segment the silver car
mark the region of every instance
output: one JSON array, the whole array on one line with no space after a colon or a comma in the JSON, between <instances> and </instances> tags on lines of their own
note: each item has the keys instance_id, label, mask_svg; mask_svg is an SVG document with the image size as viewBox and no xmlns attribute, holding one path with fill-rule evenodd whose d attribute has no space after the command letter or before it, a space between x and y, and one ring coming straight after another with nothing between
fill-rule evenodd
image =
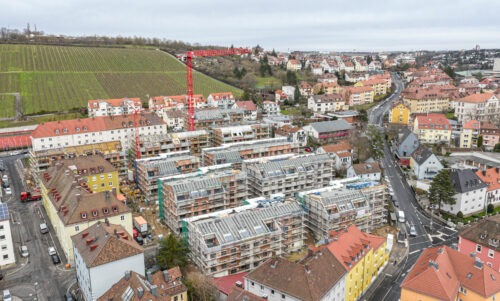
<instances>
[{"instance_id":1,"label":"silver car","mask_svg":"<svg viewBox=\"0 0 500 301\"><path fill-rule=\"evenodd\" d=\"M27 246L23 245L19 247L19 251L22 257L27 257L29 256L29 252Z\"/></svg>"},{"instance_id":2,"label":"silver car","mask_svg":"<svg viewBox=\"0 0 500 301\"><path fill-rule=\"evenodd\" d=\"M410 236L414 237L417 236L417 232L414 225L411 225L410 230Z\"/></svg>"}]
</instances>

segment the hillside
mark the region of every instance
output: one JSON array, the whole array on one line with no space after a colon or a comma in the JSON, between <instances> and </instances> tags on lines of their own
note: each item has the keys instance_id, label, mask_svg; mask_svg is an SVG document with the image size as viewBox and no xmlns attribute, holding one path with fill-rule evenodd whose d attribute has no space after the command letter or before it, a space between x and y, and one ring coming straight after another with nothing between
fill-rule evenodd
<instances>
[{"instance_id":1,"label":"hillside","mask_svg":"<svg viewBox=\"0 0 500 301\"><path fill-rule=\"evenodd\" d=\"M152 49L140 48L102 48L32 45L15 45L1 44L0 49L0 93L9 93L20 92L24 114L32 114L42 112L62 111L86 106L88 100L102 98L140 97L145 100L147 95L172 95L185 93L186 89L185 66L175 58L164 52ZM206 96L212 92L232 91L237 94L242 93L239 89L232 87L199 73L194 73L194 93L200 93ZM15 115L14 97L7 95L0 95L1 110L0 117L11 117Z\"/></svg>"}]
</instances>

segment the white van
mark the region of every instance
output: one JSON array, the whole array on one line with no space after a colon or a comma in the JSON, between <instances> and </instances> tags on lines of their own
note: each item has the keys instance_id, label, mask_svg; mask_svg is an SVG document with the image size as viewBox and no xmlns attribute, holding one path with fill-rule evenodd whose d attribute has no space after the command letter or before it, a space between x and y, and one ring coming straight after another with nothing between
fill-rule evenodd
<instances>
[{"instance_id":1,"label":"white van","mask_svg":"<svg viewBox=\"0 0 500 301\"><path fill-rule=\"evenodd\" d=\"M402 223L405 223L405 216L404 211L400 210L398 212L398 221Z\"/></svg>"},{"instance_id":2,"label":"white van","mask_svg":"<svg viewBox=\"0 0 500 301\"><path fill-rule=\"evenodd\" d=\"M40 230L42 234L48 233L49 231L47 225L45 223L41 223L43 224L40 224Z\"/></svg>"}]
</instances>

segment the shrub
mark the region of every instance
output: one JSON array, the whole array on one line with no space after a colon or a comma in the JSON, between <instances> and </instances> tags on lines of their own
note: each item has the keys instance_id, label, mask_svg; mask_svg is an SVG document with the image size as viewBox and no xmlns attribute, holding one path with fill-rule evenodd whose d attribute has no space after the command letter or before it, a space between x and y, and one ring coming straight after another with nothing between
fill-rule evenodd
<instances>
[{"instance_id":1,"label":"shrub","mask_svg":"<svg viewBox=\"0 0 500 301\"><path fill-rule=\"evenodd\" d=\"M487 213L493 213L495 209L495 208L493 204L488 204L487 209Z\"/></svg>"},{"instance_id":2,"label":"shrub","mask_svg":"<svg viewBox=\"0 0 500 301\"><path fill-rule=\"evenodd\" d=\"M459 211L457 214L457 218L463 219L461 218L463 218L463 214L462 211Z\"/></svg>"}]
</instances>

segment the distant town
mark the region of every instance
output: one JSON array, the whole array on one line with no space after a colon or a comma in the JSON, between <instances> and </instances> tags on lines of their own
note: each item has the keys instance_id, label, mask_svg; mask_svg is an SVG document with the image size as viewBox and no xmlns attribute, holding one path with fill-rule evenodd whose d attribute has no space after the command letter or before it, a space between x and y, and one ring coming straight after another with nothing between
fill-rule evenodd
<instances>
[{"instance_id":1,"label":"distant town","mask_svg":"<svg viewBox=\"0 0 500 301\"><path fill-rule=\"evenodd\" d=\"M0 283L4 300L119 300L212 301L441 300L496 300L500 290L500 74L500 50L475 48L457 51L362 52L282 52L260 47L210 47L153 39L55 36L28 27L28 31L0 30L0 174Z\"/></svg>"}]
</instances>

